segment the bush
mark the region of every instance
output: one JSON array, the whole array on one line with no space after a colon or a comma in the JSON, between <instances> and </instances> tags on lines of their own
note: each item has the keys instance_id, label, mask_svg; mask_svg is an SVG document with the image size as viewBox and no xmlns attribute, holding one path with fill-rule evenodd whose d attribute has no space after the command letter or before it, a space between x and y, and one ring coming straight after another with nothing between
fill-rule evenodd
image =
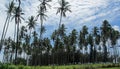
<instances>
[{"instance_id":1,"label":"bush","mask_svg":"<svg viewBox=\"0 0 120 69\"><path fill-rule=\"evenodd\" d=\"M25 66L22 65L18 66L18 69L24 69L24 67Z\"/></svg>"},{"instance_id":2,"label":"bush","mask_svg":"<svg viewBox=\"0 0 120 69\"><path fill-rule=\"evenodd\" d=\"M55 66L52 66L52 69L55 69Z\"/></svg>"},{"instance_id":3,"label":"bush","mask_svg":"<svg viewBox=\"0 0 120 69\"><path fill-rule=\"evenodd\" d=\"M85 69L96 69L96 68L92 66L89 66L85 67Z\"/></svg>"},{"instance_id":4,"label":"bush","mask_svg":"<svg viewBox=\"0 0 120 69\"><path fill-rule=\"evenodd\" d=\"M0 64L0 69L8 69L8 65L4 64Z\"/></svg>"},{"instance_id":5,"label":"bush","mask_svg":"<svg viewBox=\"0 0 120 69\"><path fill-rule=\"evenodd\" d=\"M68 68L67 68L65 69L70 69Z\"/></svg>"},{"instance_id":6,"label":"bush","mask_svg":"<svg viewBox=\"0 0 120 69\"><path fill-rule=\"evenodd\" d=\"M11 66L9 67L7 68L9 69L16 69L15 66Z\"/></svg>"},{"instance_id":7,"label":"bush","mask_svg":"<svg viewBox=\"0 0 120 69\"><path fill-rule=\"evenodd\" d=\"M73 69L76 69L76 67L73 67Z\"/></svg>"},{"instance_id":8,"label":"bush","mask_svg":"<svg viewBox=\"0 0 120 69\"><path fill-rule=\"evenodd\" d=\"M107 68L116 67L120 67L120 65L118 64L111 64L107 65L102 65L102 68Z\"/></svg>"}]
</instances>

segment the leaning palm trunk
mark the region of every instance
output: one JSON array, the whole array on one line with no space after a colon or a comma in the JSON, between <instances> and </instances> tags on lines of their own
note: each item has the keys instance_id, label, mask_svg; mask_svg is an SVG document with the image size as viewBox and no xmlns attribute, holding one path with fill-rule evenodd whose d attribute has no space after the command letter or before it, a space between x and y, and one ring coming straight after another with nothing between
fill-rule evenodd
<instances>
[{"instance_id":1,"label":"leaning palm trunk","mask_svg":"<svg viewBox=\"0 0 120 69\"><path fill-rule=\"evenodd\" d=\"M7 26L5 30L5 33L3 37L3 44L8 30L10 19L10 18L9 16Z\"/></svg>"},{"instance_id":2,"label":"leaning palm trunk","mask_svg":"<svg viewBox=\"0 0 120 69\"><path fill-rule=\"evenodd\" d=\"M9 18L9 15L8 15L5 22L2 33L1 40L1 44L0 49L1 51L4 39L2 38L4 38L6 26Z\"/></svg>"}]
</instances>

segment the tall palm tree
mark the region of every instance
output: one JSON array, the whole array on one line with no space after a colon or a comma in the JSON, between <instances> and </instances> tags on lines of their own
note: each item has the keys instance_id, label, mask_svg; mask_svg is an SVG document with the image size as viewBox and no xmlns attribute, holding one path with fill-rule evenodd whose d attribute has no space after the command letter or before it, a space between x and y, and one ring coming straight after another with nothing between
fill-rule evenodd
<instances>
[{"instance_id":1,"label":"tall palm tree","mask_svg":"<svg viewBox=\"0 0 120 69\"><path fill-rule=\"evenodd\" d=\"M4 53L3 58L4 60L3 61L7 63L11 62L10 61L11 53L11 42L12 40L9 36L9 38L5 40L5 42Z\"/></svg>"},{"instance_id":2,"label":"tall palm tree","mask_svg":"<svg viewBox=\"0 0 120 69\"><path fill-rule=\"evenodd\" d=\"M46 10L47 6L51 6L47 3L52 1L50 0L38 0L42 3L40 3L38 13L37 18L37 20L39 16L40 18L41 27L39 28L41 28L40 33L40 40L42 36L42 32L43 20L46 20L47 15L44 13L48 10L47 9Z\"/></svg>"},{"instance_id":3,"label":"tall palm tree","mask_svg":"<svg viewBox=\"0 0 120 69\"><path fill-rule=\"evenodd\" d=\"M59 0L59 3L60 7L58 7L57 12L56 14L60 13L60 23L61 21L61 20L63 16L66 17L66 13L67 11L71 12L69 2L67 2L64 0Z\"/></svg>"},{"instance_id":4,"label":"tall palm tree","mask_svg":"<svg viewBox=\"0 0 120 69\"><path fill-rule=\"evenodd\" d=\"M91 64L92 62L93 64L93 50L94 42L92 34L89 34L88 38L88 42L90 45L90 60L89 58Z\"/></svg>"},{"instance_id":5,"label":"tall palm tree","mask_svg":"<svg viewBox=\"0 0 120 69\"><path fill-rule=\"evenodd\" d=\"M48 7L46 6L50 4L46 3L52 1L50 0L38 0L41 2L39 6L39 12L38 10L37 20L39 16L40 17L40 21L41 25L40 30L40 38L39 36L40 40L40 47L42 47L42 35L44 32L42 31L46 28L43 27L43 20L46 20L47 15L44 13L47 11L46 7ZM41 55L42 55L42 54L41 53Z\"/></svg>"},{"instance_id":6,"label":"tall palm tree","mask_svg":"<svg viewBox=\"0 0 120 69\"><path fill-rule=\"evenodd\" d=\"M31 39L31 35L32 29L35 29L35 27L37 24L36 25L36 21L33 15L32 17L31 15L30 19L29 17L27 23L29 24L27 26L30 31L29 36L30 40ZM31 41L29 44L29 47L31 47ZM28 58L29 58L29 57L28 56ZM27 59L27 61L28 61L28 60ZM27 64L28 64L28 63L27 62Z\"/></svg>"},{"instance_id":7,"label":"tall palm tree","mask_svg":"<svg viewBox=\"0 0 120 69\"><path fill-rule=\"evenodd\" d=\"M69 55L71 51L70 41L69 43L70 39L69 36L65 36L64 39L65 52L66 52L67 56L67 60L66 60L68 64L69 62L70 57L69 56L71 55Z\"/></svg>"},{"instance_id":8,"label":"tall palm tree","mask_svg":"<svg viewBox=\"0 0 120 69\"><path fill-rule=\"evenodd\" d=\"M80 49L82 49L83 51L82 50L83 54L84 54L84 53L83 47L86 51L87 49L88 44L87 40L88 30L87 26L83 26L82 30L80 31L79 42ZM84 57L82 60L82 63L84 63Z\"/></svg>"},{"instance_id":9,"label":"tall palm tree","mask_svg":"<svg viewBox=\"0 0 120 69\"><path fill-rule=\"evenodd\" d=\"M96 55L97 52L96 47L97 49L96 45L99 45L100 41L100 38L99 31L98 27L94 27L93 30L92 34L93 33L94 45L94 62L98 61L97 60L96 56L97 54Z\"/></svg>"},{"instance_id":10,"label":"tall palm tree","mask_svg":"<svg viewBox=\"0 0 120 69\"><path fill-rule=\"evenodd\" d=\"M4 25L1 38L0 50L1 52L2 45L4 42L4 41L8 28L11 16L14 9L14 2L12 0L9 4L9 6L7 6L7 11L6 9L7 13L7 17L5 22Z\"/></svg>"},{"instance_id":11,"label":"tall palm tree","mask_svg":"<svg viewBox=\"0 0 120 69\"><path fill-rule=\"evenodd\" d=\"M79 48L82 52L83 50L83 45L84 47L83 43L84 39L83 36L84 36L82 31L79 32L78 42ZM83 62L83 56L80 58L81 62L82 64Z\"/></svg>"},{"instance_id":12,"label":"tall palm tree","mask_svg":"<svg viewBox=\"0 0 120 69\"><path fill-rule=\"evenodd\" d=\"M59 3L60 7L57 7L57 13L56 14L60 13L60 20L58 28L57 38L58 38L60 34L60 30L59 30L61 26L62 18L62 17L66 17L66 13L67 11L71 12L69 2L67 2L64 0L59 0Z\"/></svg>"},{"instance_id":13,"label":"tall palm tree","mask_svg":"<svg viewBox=\"0 0 120 69\"><path fill-rule=\"evenodd\" d=\"M35 31L32 33L32 36L33 36L33 41L32 41L32 45L31 46L32 46L32 50L34 50L32 51L32 61L31 62L33 62L32 64L34 63L34 65L37 65L38 59L37 55L39 51L39 47L38 46L39 45L39 40L38 40L38 33ZM36 60L34 60L34 56ZM34 61L34 62L33 61Z\"/></svg>"},{"instance_id":14,"label":"tall palm tree","mask_svg":"<svg viewBox=\"0 0 120 69\"><path fill-rule=\"evenodd\" d=\"M107 20L104 20L101 28L101 40L103 43L104 55L103 63L104 62L108 61L107 60L107 56L108 56L107 52L107 48L106 43L110 37L111 36L107 36L111 33L109 31L111 28L111 26Z\"/></svg>"},{"instance_id":15,"label":"tall palm tree","mask_svg":"<svg viewBox=\"0 0 120 69\"><path fill-rule=\"evenodd\" d=\"M54 57L56 56L54 56L56 51L58 50L54 48L57 46L55 44L57 40L57 38L58 30L56 30L54 31L53 32L51 36L52 41L53 39L54 46L52 50L52 56L53 54L52 59L53 59L52 63L54 64L55 63L54 59L55 61Z\"/></svg>"},{"instance_id":16,"label":"tall palm tree","mask_svg":"<svg viewBox=\"0 0 120 69\"><path fill-rule=\"evenodd\" d=\"M66 17L66 13L67 11L71 12L69 2L67 2L64 0L59 0L59 3L60 7L58 7L57 12L56 14L60 13L60 17L59 28L60 28L62 20L62 17ZM58 34L59 34L59 33L58 32Z\"/></svg>"},{"instance_id":17,"label":"tall palm tree","mask_svg":"<svg viewBox=\"0 0 120 69\"><path fill-rule=\"evenodd\" d=\"M17 29L17 33L16 40L17 44L16 42L16 48L15 61L15 65L17 62L17 46L19 46L19 28L21 21L22 18L23 20L25 19L21 16L25 13L23 13L21 8L20 7L20 6L16 7L15 8L13 14L14 14L12 18L13 19L14 17L15 21L15 26L18 27L14 29Z\"/></svg>"},{"instance_id":18,"label":"tall palm tree","mask_svg":"<svg viewBox=\"0 0 120 69\"><path fill-rule=\"evenodd\" d=\"M49 57L52 47L52 45L50 43L50 39L48 38L44 38L43 46L44 45L45 46L44 50L45 49L47 55L48 56L44 58L47 59L47 65L49 65L50 61L50 57L49 59L50 55Z\"/></svg>"},{"instance_id":19,"label":"tall palm tree","mask_svg":"<svg viewBox=\"0 0 120 69\"><path fill-rule=\"evenodd\" d=\"M76 49L77 37L77 33L76 29L73 29L71 33L70 34L70 45L72 46L73 58L72 56L73 60L73 63L75 63L75 55Z\"/></svg>"},{"instance_id":20,"label":"tall palm tree","mask_svg":"<svg viewBox=\"0 0 120 69\"><path fill-rule=\"evenodd\" d=\"M87 44L88 46L87 40L88 28L87 26L83 26L82 30L83 36L83 45L85 46L85 50L87 50Z\"/></svg>"},{"instance_id":21,"label":"tall palm tree","mask_svg":"<svg viewBox=\"0 0 120 69\"><path fill-rule=\"evenodd\" d=\"M112 28L111 37L111 44L113 49L115 62L116 64L117 62L118 53L116 48L117 46L116 47L117 41L118 40L120 36L119 35L119 31L117 31L113 29Z\"/></svg>"},{"instance_id":22,"label":"tall palm tree","mask_svg":"<svg viewBox=\"0 0 120 69\"><path fill-rule=\"evenodd\" d=\"M30 34L31 34L32 29L35 29L36 24L36 20L35 20L34 16L32 16L28 19L27 23L29 24L27 25L30 31L29 35Z\"/></svg>"}]
</instances>

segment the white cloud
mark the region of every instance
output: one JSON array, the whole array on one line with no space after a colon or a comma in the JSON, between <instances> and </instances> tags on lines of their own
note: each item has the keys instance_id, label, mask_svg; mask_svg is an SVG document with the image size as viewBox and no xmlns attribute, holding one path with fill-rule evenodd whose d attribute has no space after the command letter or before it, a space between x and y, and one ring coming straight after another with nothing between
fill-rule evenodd
<instances>
[{"instance_id":1,"label":"white cloud","mask_svg":"<svg viewBox=\"0 0 120 69\"><path fill-rule=\"evenodd\" d=\"M65 0L69 2L70 2L72 13L67 13L67 17L62 19L64 20L61 22L63 23L70 27L74 28L78 28L84 25L84 24L89 25L97 25L92 23L94 22L95 23L101 24L104 19L106 19L111 20L111 21L115 19L120 13L119 14L120 9L118 4L120 3L120 0L113 0L115 1L111 0ZM58 28L55 26L58 26L59 20L59 15L56 15L56 11L58 10L54 8L59 6L58 1L59 0L51 0L54 2L48 3L52 6L50 10L49 8L47 13L48 17L44 24L47 26L53 26L53 29ZM40 4L38 0L22 0L22 7L24 11L25 15L24 17L27 19L28 17L32 15L36 16L38 14L36 14L38 9L37 8L38 5ZM0 15L0 22L2 28L5 21L6 15L4 11L5 11L5 7L4 7L7 2L7 0L1 0L0 3L1 3L0 6L1 10L0 11L1 12ZM14 27L14 22L12 22L12 24L10 26L8 34L12 36L13 35ZM0 29L0 32L2 32L2 29ZM114 14L118 13L117 14L117 15Z\"/></svg>"},{"instance_id":2,"label":"white cloud","mask_svg":"<svg viewBox=\"0 0 120 69\"><path fill-rule=\"evenodd\" d=\"M114 25L113 28L114 29L118 31L120 31L120 27L116 25Z\"/></svg>"}]
</instances>

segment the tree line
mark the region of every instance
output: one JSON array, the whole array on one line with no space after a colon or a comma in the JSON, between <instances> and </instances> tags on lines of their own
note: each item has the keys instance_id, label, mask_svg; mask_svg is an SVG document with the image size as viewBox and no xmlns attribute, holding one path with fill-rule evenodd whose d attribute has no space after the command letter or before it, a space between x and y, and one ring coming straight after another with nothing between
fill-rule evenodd
<instances>
[{"instance_id":1,"label":"tree line","mask_svg":"<svg viewBox=\"0 0 120 69\"><path fill-rule=\"evenodd\" d=\"M71 12L69 2L64 1L66 0L61 0L59 1L59 5L60 5L57 10L57 14L60 14L60 19L58 29L54 30L51 35L52 36L43 37L44 34L47 29L45 28L44 23L44 22L47 18L46 11L47 13L48 6L51 7L48 3L52 1L50 0L39 0L40 2L40 4L38 8L38 15L34 16L30 16L26 22L28 24L25 26L20 26L22 20L26 20L22 17L24 15L21 5L21 0L15 0L19 3L16 3L14 0L10 2L7 8L7 16L6 20L4 24L3 30L1 38L0 46L0 50L4 50L3 57L3 62L6 63L20 64L29 65L58 65L71 64L90 63L108 62L112 62L114 58L116 63L117 62L118 54L115 53L117 53L118 41L120 37L120 32L112 28L112 27L107 20L104 20L102 26L100 27L95 27L90 31L87 26L83 26L81 30L77 31L76 29L71 30L71 32L70 33L66 31L66 28L64 24L62 24L62 21L63 17L66 17L66 13L67 11ZM12 37L6 38L7 31L10 23L11 23L10 20L12 20L14 19L15 26L14 27L14 35L13 39ZM40 30L38 31L36 31L37 23L37 21L40 21ZM112 49L113 47L114 55L111 55L109 51L111 47Z\"/></svg>"}]
</instances>

